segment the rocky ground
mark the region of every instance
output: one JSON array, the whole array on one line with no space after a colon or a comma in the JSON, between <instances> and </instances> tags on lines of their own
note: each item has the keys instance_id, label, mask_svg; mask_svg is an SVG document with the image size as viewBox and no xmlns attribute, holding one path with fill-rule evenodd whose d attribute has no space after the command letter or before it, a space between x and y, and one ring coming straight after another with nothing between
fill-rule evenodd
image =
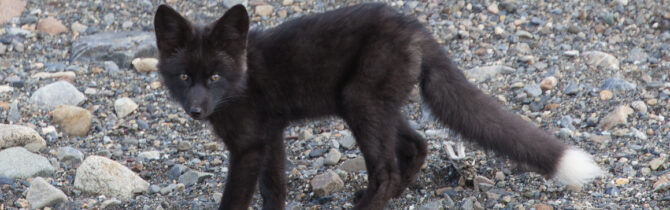
<instances>
[{"instance_id":1,"label":"rocky ground","mask_svg":"<svg viewBox=\"0 0 670 210\"><path fill-rule=\"evenodd\" d=\"M591 153L607 175L578 190L547 179L469 143L465 143L465 153L451 159L447 149L461 139L435 123L415 92L404 110L414 128L428 139L430 154L417 182L389 205L387 209L498 209L664 209L670 206L670 77L670 3L666 1L625 0L603 1L500 1L424 0L420 1L388 1L391 5L425 23L471 80L506 107L558 136L561 140ZM0 209L35 208L68 209L211 209L216 207L228 169L227 152L203 123L192 120L169 99L155 70L156 55L152 22L153 12L161 2L154 0L128 1L70 0L0 0L0 203ZM290 190L287 204L289 209L351 209L354 192L365 187L366 175L363 163L350 132L341 120L332 118L294 124L286 132ZM217 19L233 2L247 2L254 27L270 27L288 19L360 2L356 1L314 0L186 1L166 0L168 4L200 23ZM253 208L261 207L260 195L255 194Z\"/></svg>"}]
</instances>

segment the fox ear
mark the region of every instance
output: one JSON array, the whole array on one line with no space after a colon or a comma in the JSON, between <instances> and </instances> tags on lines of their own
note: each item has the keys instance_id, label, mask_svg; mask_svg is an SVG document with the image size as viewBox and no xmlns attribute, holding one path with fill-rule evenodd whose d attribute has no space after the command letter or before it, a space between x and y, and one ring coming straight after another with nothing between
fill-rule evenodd
<instances>
[{"instance_id":1,"label":"fox ear","mask_svg":"<svg viewBox=\"0 0 670 210\"><path fill-rule=\"evenodd\" d=\"M156 12L154 20L154 24L156 36L157 46L162 57L163 56L168 56L184 46L188 40L190 40L193 35L191 24L175 10L165 4L159 6Z\"/></svg>"},{"instance_id":2,"label":"fox ear","mask_svg":"<svg viewBox=\"0 0 670 210\"><path fill-rule=\"evenodd\" d=\"M219 45L216 47L222 47L226 48L230 47L235 47L238 49L244 49L246 46L246 41L249 28L249 18L246 9L243 5L239 4L229 9L225 14L214 23L213 28L208 38L216 43L219 42L224 44L224 46ZM232 44L232 46L227 45Z\"/></svg>"}]
</instances>

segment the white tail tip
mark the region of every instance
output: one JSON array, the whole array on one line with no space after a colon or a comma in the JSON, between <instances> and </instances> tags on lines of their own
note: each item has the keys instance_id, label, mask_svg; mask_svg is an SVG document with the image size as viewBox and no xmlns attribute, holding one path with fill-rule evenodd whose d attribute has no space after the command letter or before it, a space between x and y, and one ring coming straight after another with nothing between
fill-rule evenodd
<instances>
[{"instance_id":1,"label":"white tail tip","mask_svg":"<svg viewBox=\"0 0 670 210\"><path fill-rule=\"evenodd\" d=\"M568 185L581 187L583 185L591 181L597 177L603 176L603 173L598 165L594 161L589 154L583 151L578 149L571 148L567 149L560 159L558 167L555 174L554 178L563 183Z\"/></svg>"}]
</instances>

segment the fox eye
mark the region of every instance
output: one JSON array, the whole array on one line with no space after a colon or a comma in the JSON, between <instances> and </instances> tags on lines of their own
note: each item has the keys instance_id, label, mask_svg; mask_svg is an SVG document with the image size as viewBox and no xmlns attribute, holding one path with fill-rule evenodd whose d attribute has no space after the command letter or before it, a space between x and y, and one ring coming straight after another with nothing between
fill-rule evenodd
<instances>
[{"instance_id":1,"label":"fox eye","mask_svg":"<svg viewBox=\"0 0 670 210\"><path fill-rule=\"evenodd\" d=\"M186 74L180 74L180 76L179 76L181 80L185 80L184 81L189 79L189 76Z\"/></svg>"},{"instance_id":2,"label":"fox eye","mask_svg":"<svg viewBox=\"0 0 670 210\"><path fill-rule=\"evenodd\" d=\"M213 74L215 75L212 75L210 79L213 81L218 81L220 78L221 77L217 74Z\"/></svg>"}]
</instances>

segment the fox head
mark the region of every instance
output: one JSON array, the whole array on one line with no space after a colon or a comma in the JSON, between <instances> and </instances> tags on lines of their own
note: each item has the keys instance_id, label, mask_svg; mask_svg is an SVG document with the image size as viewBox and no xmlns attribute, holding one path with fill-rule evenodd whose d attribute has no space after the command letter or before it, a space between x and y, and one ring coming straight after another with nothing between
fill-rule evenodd
<instances>
[{"instance_id":1,"label":"fox head","mask_svg":"<svg viewBox=\"0 0 670 210\"><path fill-rule=\"evenodd\" d=\"M169 6L160 5L157 10L154 21L156 38L159 55L159 71L168 90L173 98L180 103L186 112L195 119L205 119L213 113L219 105L238 96L244 87L246 78L246 58L247 36L249 28L249 21L248 14L244 6L237 5L229 9L222 17L210 24L203 26L194 25Z\"/></svg>"}]
</instances>

